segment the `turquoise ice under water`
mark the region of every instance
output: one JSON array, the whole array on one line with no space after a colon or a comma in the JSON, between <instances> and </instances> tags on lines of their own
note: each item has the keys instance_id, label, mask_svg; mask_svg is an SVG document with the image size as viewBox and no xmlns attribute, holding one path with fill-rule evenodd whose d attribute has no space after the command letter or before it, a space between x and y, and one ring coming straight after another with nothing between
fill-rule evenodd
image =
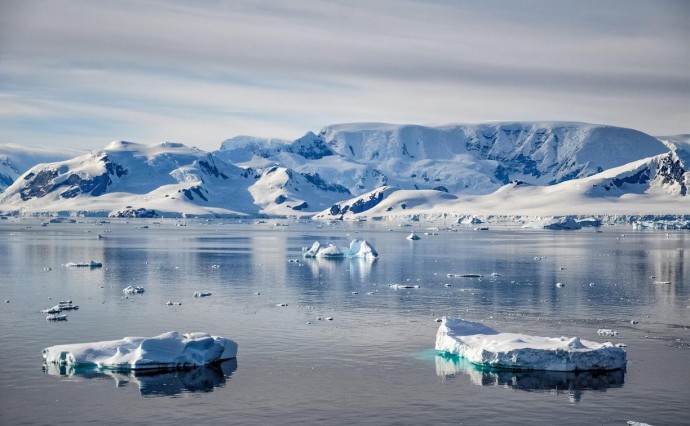
<instances>
[{"instance_id":1,"label":"turquoise ice under water","mask_svg":"<svg viewBox=\"0 0 690 426\"><path fill-rule=\"evenodd\" d=\"M628 228L554 232L491 227L489 232L439 230L437 235L425 235L425 225L415 224L412 228L370 223L325 225L286 223L290 226L191 221L181 228L172 221L144 221L39 225L38 219L0 223L0 302L0 331L3 380L0 384L0 424L98 423L373 424L624 424L628 419L657 424L683 424L690 415L687 367L690 363L690 282L690 233L682 232L632 231ZM589 340L627 343L627 371L588 374L496 371L476 368L457 358L444 357L433 351L437 321L443 315L461 316L506 331L545 336L576 336ZM125 336L152 336L171 330L205 332L234 339L240 344L238 359L205 368L141 374L42 368L41 349L52 345L120 339ZM354 238L370 241L379 253L379 259L303 259L301 250L317 240L345 246ZM40 311L68 299L81 307L62 322L48 322ZM100 261L103 268L64 268L62 263ZM145 287L145 293L126 296L121 290L130 285ZM616 329L616 337L598 336L597 329ZM422 238L416 242L404 239L414 229ZM211 292L211 297L194 298L196 291ZM403 284L414 288L391 288L388 284ZM464 274L479 274L483 277L457 277Z\"/></svg>"}]
</instances>

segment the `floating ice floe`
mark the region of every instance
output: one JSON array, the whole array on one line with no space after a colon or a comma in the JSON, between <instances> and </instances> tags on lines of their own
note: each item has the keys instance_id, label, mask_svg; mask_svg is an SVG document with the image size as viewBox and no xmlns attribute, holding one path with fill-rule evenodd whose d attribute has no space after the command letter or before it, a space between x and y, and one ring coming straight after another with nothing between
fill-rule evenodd
<instances>
[{"instance_id":1,"label":"floating ice floe","mask_svg":"<svg viewBox=\"0 0 690 426\"><path fill-rule=\"evenodd\" d=\"M561 288L562 288L566 285L560 282L558 282L557 284L556 282L556 287Z\"/></svg>"},{"instance_id":2,"label":"floating ice floe","mask_svg":"<svg viewBox=\"0 0 690 426\"><path fill-rule=\"evenodd\" d=\"M183 303L179 302L167 301L166 304L168 306L176 305L180 305Z\"/></svg>"},{"instance_id":3,"label":"floating ice floe","mask_svg":"<svg viewBox=\"0 0 690 426\"><path fill-rule=\"evenodd\" d=\"M79 306L78 305L74 305L72 301L70 300L66 300L68 301L60 301L57 306L60 310L78 310Z\"/></svg>"},{"instance_id":4,"label":"floating ice floe","mask_svg":"<svg viewBox=\"0 0 690 426\"><path fill-rule=\"evenodd\" d=\"M126 370L152 369L202 366L215 362L236 357L238 347L237 343L229 339L210 335L206 333L181 333L172 331L151 338L137 337L126 337L120 340L106 341L90 343L58 345L43 349L42 354L47 364L83 366L89 366L108 369Z\"/></svg>"},{"instance_id":5,"label":"floating ice floe","mask_svg":"<svg viewBox=\"0 0 690 426\"><path fill-rule=\"evenodd\" d=\"M66 315L50 314L52 315L48 315L46 318L47 321L66 321L67 319L67 315Z\"/></svg>"},{"instance_id":6,"label":"floating ice floe","mask_svg":"<svg viewBox=\"0 0 690 426\"><path fill-rule=\"evenodd\" d=\"M59 305L56 305L50 308L44 309L40 311L41 313L54 314L60 313L62 310Z\"/></svg>"},{"instance_id":7,"label":"floating ice floe","mask_svg":"<svg viewBox=\"0 0 690 426\"><path fill-rule=\"evenodd\" d=\"M454 274L450 273L446 275L448 276L446 277L453 278L451 277L466 278L481 278L484 276L481 274L475 274L471 273L467 274Z\"/></svg>"},{"instance_id":8,"label":"floating ice floe","mask_svg":"<svg viewBox=\"0 0 690 426\"><path fill-rule=\"evenodd\" d=\"M331 243L323 245L316 240L312 245L303 255L305 258L357 258L374 259L378 257L378 254L374 247L366 240L353 239L348 248L344 247L338 247Z\"/></svg>"},{"instance_id":9,"label":"floating ice floe","mask_svg":"<svg viewBox=\"0 0 690 426\"><path fill-rule=\"evenodd\" d=\"M397 290L398 289L417 289L421 287L419 285L415 285L397 284L388 284L389 287Z\"/></svg>"},{"instance_id":10,"label":"floating ice floe","mask_svg":"<svg viewBox=\"0 0 690 426\"><path fill-rule=\"evenodd\" d=\"M597 332L598 335L608 337L612 337L618 335L618 332L614 330L610 329L599 329Z\"/></svg>"},{"instance_id":11,"label":"floating ice floe","mask_svg":"<svg viewBox=\"0 0 690 426\"><path fill-rule=\"evenodd\" d=\"M124 294L141 294L145 292L144 288L140 286L129 286L122 290Z\"/></svg>"},{"instance_id":12,"label":"floating ice floe","mask_svg":"<svg viewBox=\"0 0 690 426\"><path fill-rule=\"evenodd\" d=\"M91 260L90 262L70 262L65 264L65 267L81 267L98 268L102 267L102 263Z\"/></svg>"},{"instance_id":13,"label":"floating ice floe","mask_svg":"<svg viewBox=\"0 0 690 426\"><path fill-rule=\"evenodd\" d=\"M422 239L414 232L413 232L407 236L406 239L411 240L417 240Z\"/></svg>"},{"instance_id":14,"label":"floating ice floe","mask_svg":"<svg viewBox=\"0 0 690 426\"><path fill-rule=\"evenodd\" d=\"M206 292L198 291L193 294L193 297L198 297L196 298L203 297L207 297L212 295L212 293L210 292Z\"/></svg>"},{"instance_id":15,"label":"floating ice floe","mask_svg":"<svg viewBox=\"0 0 690 426\"><path fill-rule=\"evenodd\" d=\"M515 333L501 333L482 324L444 316L437 332L435 348L440 351L461 356L474 364L497 368L542 370L555 371L612 370L624 368L626 364L626 355L625 351L609 342L601 343L583 340L576 337L569 338L563 337L556 338L535 336Z\"/></svg>"}]
</instances>

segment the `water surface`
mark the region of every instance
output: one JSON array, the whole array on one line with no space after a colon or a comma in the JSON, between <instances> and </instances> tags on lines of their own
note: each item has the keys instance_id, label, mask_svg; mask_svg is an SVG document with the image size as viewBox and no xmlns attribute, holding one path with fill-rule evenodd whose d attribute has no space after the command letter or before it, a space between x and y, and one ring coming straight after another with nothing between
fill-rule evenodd
<instances>
[{"instance_id":1,"label":"water surface","mask_svg":"<svg viewBox=\"0 0 690 426\"><path fill-rule=\"evenodd\" d=\"M538 231L492 227L489 232L437 230L437 235L424 235L426 224L407 227L371 223L322 225L282 222L290 226L213 221L207 222L144 221L40 225L40 220L8 221L0 224L0 301L0 331L3 380L0 384L0 424L90 423L167 424L209 423L238 424L506 424L624 424L628 419L657 424L684 424L689 416L690 312L690 234L610 228L569 232ZM500 372L480 369L433 351L437 317L452 315L485 322L496 330L552 336L574 336L599 341L598 328L613 328L620 334L611 340L627 344L629 364L625 372L589 373ZM62 371L42 368L41 349L50 345L156 335L169 330L202 331L235 339L239 344L238 359L207 368L144 375L95 371ZM302 259L302 248L317 240L345 245L354 237L371 241L381 255L377 261ZM80 306L64 323L48 323L39 311L68 298ZM61 264L93 260L104 263L102 268L65 268ZM122 289L130 285L144 286L146 293L125 298ZM416 289L393 290L388 284L419 285ZM423 238L414 242L404 239L414 228ZM211 291L211 297L192 298L194 291ZM482 278L447 277L467 273L483 274ZM167 300L183 303L167 307Z\"/></svg>"}]
</instances>

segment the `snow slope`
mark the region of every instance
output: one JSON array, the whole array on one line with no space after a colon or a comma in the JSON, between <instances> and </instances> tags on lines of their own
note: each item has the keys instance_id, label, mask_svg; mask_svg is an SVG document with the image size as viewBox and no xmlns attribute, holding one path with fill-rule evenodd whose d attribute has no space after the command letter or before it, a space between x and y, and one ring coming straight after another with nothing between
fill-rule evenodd
<instances>
[{"instance_id":1,"label":"snow slope","mask_svg":"<svg viewBox=\"0 0 690 426\"><path fill-rule=\"evenodd\" d=\"M487 195L461 195L455 196L438 191L405 190L396 188L384 187L358 197L343 201L314 216L318 219L396 218L400 219L420 217L437 218L448 216L463 218L473 216L485 217L494 215L517 216L598 215L602 216L621 215L690 215L690 198L687 193L690 182L690 157L687 151L676 150L607 170L591 176L546 186L536 186L518 182L510 183Z\"/></svg>"},{"instance_id":2,"label":"snow slope","mask_svg":"<svg viewBox=\"0 0 690 426\"><path fill-rule=\"evenodd\" d=\"M41 163L60 161L82 154L74 150L68 150L62 149L58 151L47 148L28 147L24 147L14 144L0 144L0 193L14 182L14 180L30 168Z\"/></svg>"}]
</instances>

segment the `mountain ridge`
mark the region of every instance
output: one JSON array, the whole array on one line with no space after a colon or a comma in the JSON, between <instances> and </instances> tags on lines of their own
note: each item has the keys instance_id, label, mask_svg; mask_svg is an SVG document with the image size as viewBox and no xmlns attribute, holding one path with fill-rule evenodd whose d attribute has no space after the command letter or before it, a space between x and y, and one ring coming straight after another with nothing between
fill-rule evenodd
<instances>
[{"instance_id":1,"label":"mountain ridge","mask_svg":"<svg viewBox=\"0 0 690 426\"><path fill-rule=\"evenodd\" d=\"M471 199L498 211L501 197L507 197L513 182L520 182L515 191L536 205L554 199L550 194L557 191L566 199L576 199L592 207L591 199L601 204L612 203L614 192L622 199L628 195L648 196L676 211L687 202L689 141L683 135L666 137L663 141L632 129L573 122L492 122L488 123L452 124L435 127L378 123L349 123L326 126L318 133L309 132L294 141L240 136L223 141L219 150L210 152L172 142L146 145L123 141L113 141L103 149L63 161L36 165L18 178L0 194L0 211L30 214L38 212L75 211L115 212L128 208L156 210L163 214L259 216L320 216L338 206L350 205L346 212L329 216L361 214L368 209L353 213L352 204L361 196L378 190L396 198L406 194L410 199L407 204L450 210L461 208L471 209ZM594 185L589 190L573 195L572 185ZM646 201L638 196L634 209L645 208ZM618 169L618 175L607 177L607 171Z\"/></svg>"}]
</instances>

